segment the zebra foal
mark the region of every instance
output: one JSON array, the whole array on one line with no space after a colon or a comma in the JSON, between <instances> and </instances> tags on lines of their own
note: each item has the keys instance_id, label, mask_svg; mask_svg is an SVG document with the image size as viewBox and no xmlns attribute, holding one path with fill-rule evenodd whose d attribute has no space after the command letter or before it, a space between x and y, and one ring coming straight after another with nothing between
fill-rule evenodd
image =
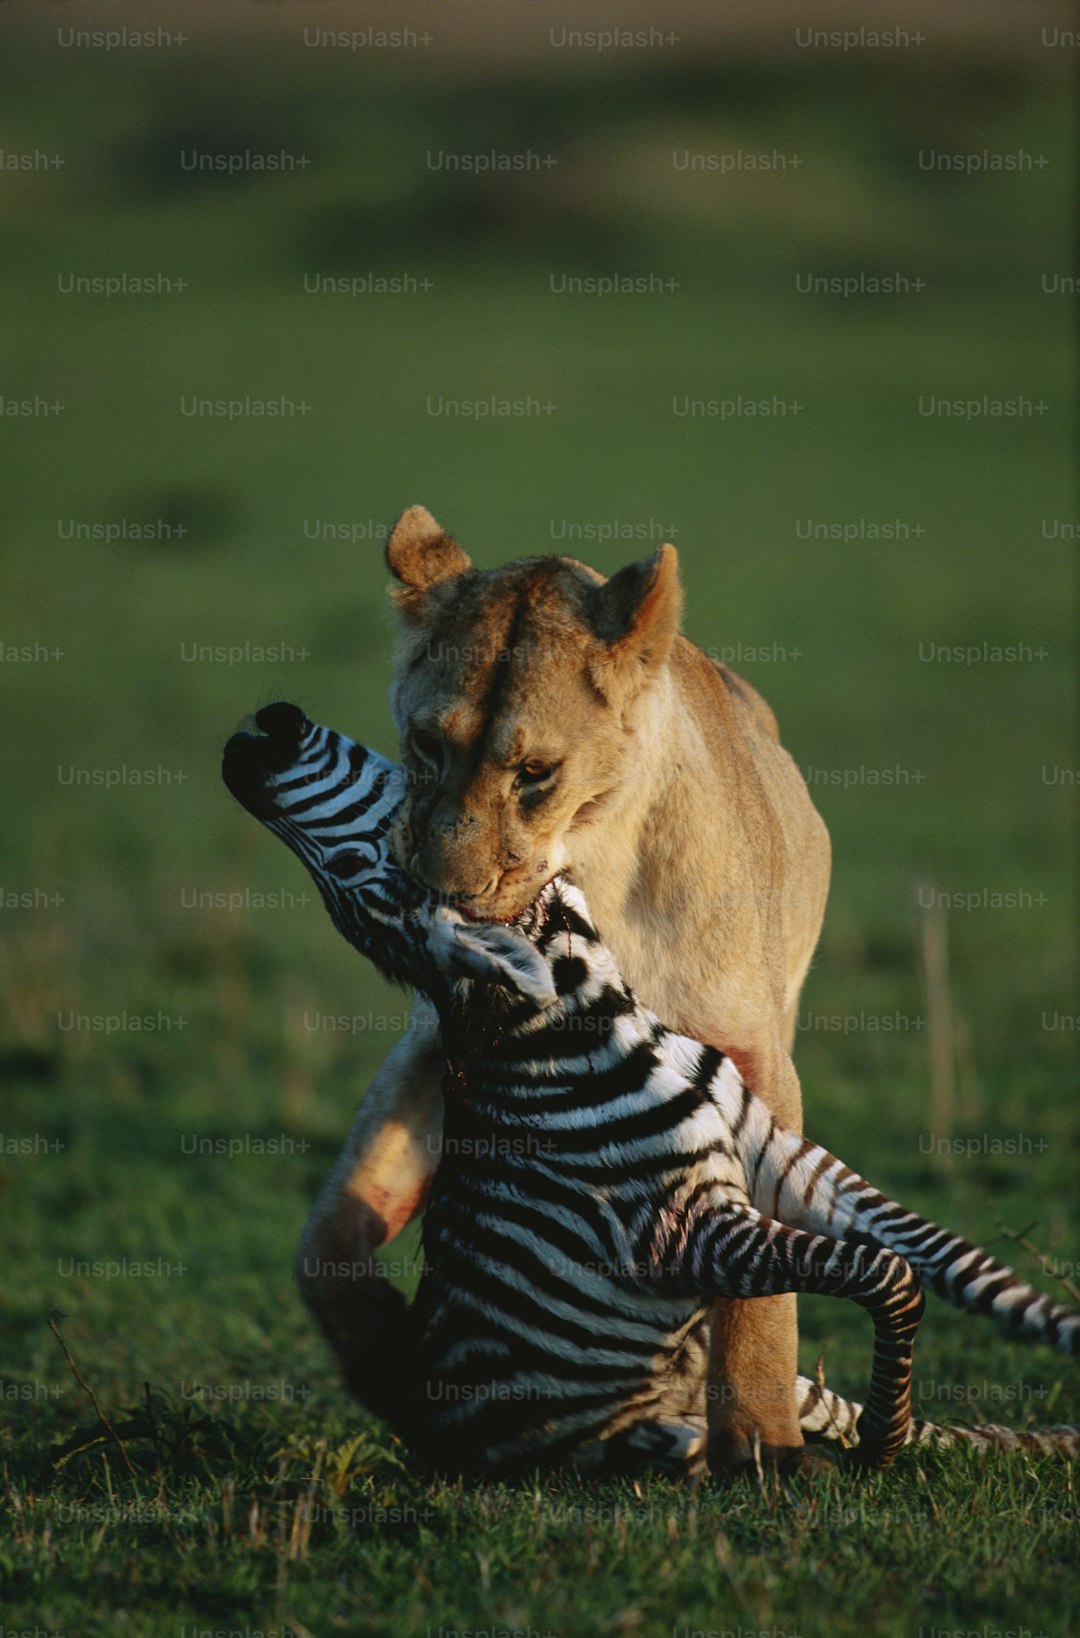
<instances>
[{"instance_id":1,"label":"zebra foal","mask_svg":"<svg viewBox=\"0 0 1080 1638\"><path fill-rule=\"evenodd\" d=\"M611 1467L652 1453L660 1464L693 1467L702 1453L705 1315L712 1300L792 1291L848 1298L866 1309L875 1325L873 1366L866 1406L854 1408L801 1382L807 1427L854 1418L857 1443L843 1458L860 1466L885 1467L906 1441L930 1442L910 1417L912 1344L924 1308L920 1281L961 1309L990 1316L1004 1331L1080 1353L1080 1315L1044 1297L978 1248L887 1199L827 1150L780 1128L723 1052L672 1032L633 998L575 886L556 877L510 925L475 922L405 875L394 861L391 838L403 790L403 772L377 754L311 722L295 707L279 703L256 714L257 733L236 735L225 749L224 777L232 793L305 862L339 931L386 974L423 992L435 1006L446 1057L444 1148L424 1220L425 1270L411 1310L388 1285L379 1290L370 1335L352 1334L338 1270L300 1266L301 1289L345 1362L348 1385L441 1470L502 1476L600 1452ZM1071 1452L1078 1447L1076 1429L1025 1436Z\"/></svg>"}]
</instances>

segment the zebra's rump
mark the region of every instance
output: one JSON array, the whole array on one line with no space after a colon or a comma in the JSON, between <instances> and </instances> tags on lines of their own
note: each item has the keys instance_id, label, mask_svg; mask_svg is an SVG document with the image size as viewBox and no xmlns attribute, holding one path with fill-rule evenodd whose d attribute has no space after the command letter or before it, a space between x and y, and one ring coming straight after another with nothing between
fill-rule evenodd
<instances>
[{"instance_id":1,"label":"zebra's rump","mask_svg":"<svg viewBox=\"0 0 1080 1638\"><path fill-rule=\"evenodd\" d=\"M697 1322L649 1367L636 1364L629 1368L594 1365L587 1354L556 1367L550 1356L532 1357L521 1342L500 1354L480 1352L482 1342L473 1331L465 1359L452 1347L457 1364L444 1364L445 1331L423 1338L420 1369L408 1420L408 1440L418 1454L441 1471L504 1479L539 1468L550 1469L576 1457L584 1449L617 1449L636 1429L694 1421L704 1426L704 1390L707 1349L704 1322ZM609 1457L604 1466L615 1472L623 1464ZM433 1354L439 1362L432 1368L426 1362Z\"/></svg>"},{"instance_id":2,"label":"zebra's rump","mask_svg":"<svg viewBox=\"0 0 1080 1638\"><path fill-rule=\"evenodd\" d=\"M435 1466L460 1472L507 1476L516 1470L557 1465L584 1445L611 1440L640 1424L703 1416L707 1333L704 1307L693 1300L653 1297L628 1292L588 1259L589 1246L572 1247L559 1238L515 1237L485 1214L461 1219L451 1210L448 1223L436 1209L424 1232L432 1253L413 1308L418 1350L409 1421L409 1441Z\"/></svg>"}]
</instances>

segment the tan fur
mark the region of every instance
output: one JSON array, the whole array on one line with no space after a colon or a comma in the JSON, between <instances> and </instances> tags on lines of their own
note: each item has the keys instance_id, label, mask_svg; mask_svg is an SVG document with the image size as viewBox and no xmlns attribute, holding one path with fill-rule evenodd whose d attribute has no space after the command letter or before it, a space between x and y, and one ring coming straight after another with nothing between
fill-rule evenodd
<instances>
[{"instance_id":1,"label":"tan fur","mask_svg":"<svg viewBox=\"0 0 1080 1638\"><path fill-rule=\"evenodd\" d=\"M372 1255L423 1209L437 1160L442 1119L442 1056L434 1011L421 1002L414 1011L410 1029L388 1056L361 1103L345 1145L306 1222L296 1257L296 1276L301 1291L342 1360L347 1379L358 1375L355 1351L372 1345L365 1305L379 1311L383 1281Z\"/></svg>"},{"instance_id":2,"label":"tan fur","mask_svg":"<svg viewBox=\"0 0 1080 1638\"><path fill-rule=\"evenodd\" d=\"M774 714L751 686L677 635L682 603L676 551L670 546L608 579L567 557L528 558L487 573L473 569L466 555L421 506L404 513L387 541L402 629L391 697L411 786L396 843L403 863L428 883L458 896L472 914L503 918L524 907L552 874L567 869L585 893L598 926L638 995L672 1027L732 1052L748 1080L786 1126L801 1129L800 1088L790 1057L798 995L820 930L829 877L829 839L794 763L780 744ZM719 1463L741 1460L756 1429L768 1446L798 1446L794 1299L721 1305L713 1327L711 1451ZM338 1163L337 1196L384 1197L398 1186L372 1158L379 1125L370 1119ZM419 1131L432 1104L418 1069L401 1076L404 1123ZM559 765L540 801L521 777L524 763ZM431 1042L403 1042L394 1056L406 1065ZM416 1177L404 1167L401 1196L415 1192ZM335 1215L330 1197L324 1200L324 1226Z\"/></svg>"}]
</instances>

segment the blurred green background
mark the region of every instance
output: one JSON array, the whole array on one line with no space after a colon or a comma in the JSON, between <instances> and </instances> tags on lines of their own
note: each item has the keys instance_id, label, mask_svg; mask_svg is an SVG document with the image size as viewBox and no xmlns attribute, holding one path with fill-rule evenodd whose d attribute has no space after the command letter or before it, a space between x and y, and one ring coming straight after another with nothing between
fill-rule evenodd
<instances>
[{"instance_id":1,"label":"blurred green background","mask_svg":"<svg viewBox=\"0 0 1080 1638\"><path fill-rule=\"evenodd\" d=\"M16 1473L44 1485L46 1442L69 1433L79 1410L43 1316L57 1303L78 1356L110 1404L211 1371L216 1381L289 1370L314 1396L268 1420L355 1423L290 1285L291 1248L367 1078L397 1035L406 1007L335 936L298 865L231 803L218 779L220 745L255 706L281 696L388 752L391 638L381 538L403 505L425 502L483 567L526 553L565 551L609 572L673 539L687 584L687 633L761 688L831 830L836 866L824 938L805 993L798 1048L809 1130L889 1190L987 1242L999 1217L1075 1269L1076 949L1075 491L1071 472L1074 301L1053 282L1069 268L1075 129L1066 52L1042 43L1047 7L898 50L804 49L793 36L801 14L672 17L680 43L602 53L553 46L558 9L513 8L502 39L489 12L449 6L365 7L175 8L185 44L141 50L63 47L60 28L150 24L146 13L4 8L8 79L2 107L5 657L3 974L6 997L0 1207L8 1253L0 1276L1 1366L11 1383L55 1382L59 1394L14 1409L7 1434ZM1034 1423L1066 1416L1055 1363L1009 1350L934 1307L923 1357L935 1382L1026 1368L1056 1399L974 1412ZM931 1091L919 886L987 900L947 914L955 1092L944 1112ZM805 1303L805 1366L825 1347L830 1382L860 1386L868 1342L857 1315ZM63 1258L183 1256L182 1278L115 1282L61 1277ZM430 27L433 43L381 50L305 45L305 27ZM968 419L920 413L920 403L987 396L1048 406L1020 416ZM281 419L186 415L185 402L250 397L309 406ZM192 1136L289 1139L290 1153L232 1159L183 1153ZM552 404L550 412L480 421L430 413L440 402L494 398ZM757 418L676 414L685 400L774 399L801 409ZM189 169L190 155L288 154L296 168L264 173ZM1028 155L1018 169L970 174L925 167L930 154ZM566 279L617 275L675 287L604 297L557 292ZM449 171L445 154L552 155L539 170ZM900 275L901 294L805 294L805 282ZM72 279L172 280L155 294L77 294ZM405 294L312 293L319 280L403 279ZM1015 660L944 661L926 656L965 646L1025 645ZM952 1159L928 1151L937 1137L986 1138L980 1153ZM232 663L191 656L230 645L279 653ZM743 156L739 170L688 169L684 155ZM64 405L57 415L11 413L26 398ZM346 1015L349 1031L310 1027L317 1015ZM760 154L786 156L787 168L747 168Z\"/></svg>"}]
</instances>

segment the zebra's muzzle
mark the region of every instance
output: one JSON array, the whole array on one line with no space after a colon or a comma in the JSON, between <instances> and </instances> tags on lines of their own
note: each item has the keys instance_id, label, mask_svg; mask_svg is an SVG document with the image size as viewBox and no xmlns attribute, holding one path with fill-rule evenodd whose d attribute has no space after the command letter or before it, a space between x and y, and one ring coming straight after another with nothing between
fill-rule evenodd
<instances>
[{"instance_id":1,"label":"zebra's muzzle","mask_svg":"<svg viewBox=\"0 0 1080 1638\"><path fill-rule=\"evenodd\" d=\"M249 811L259 818L273 817L277 805L267 786L268 777L286 771L297 761L302 740L312 725L300 708L287 702L277 702L261 708L255 715L256 734L245 730L236 734L225 745L222 764L222 778L231 794Z\"/></svg>"}]
</instances>

